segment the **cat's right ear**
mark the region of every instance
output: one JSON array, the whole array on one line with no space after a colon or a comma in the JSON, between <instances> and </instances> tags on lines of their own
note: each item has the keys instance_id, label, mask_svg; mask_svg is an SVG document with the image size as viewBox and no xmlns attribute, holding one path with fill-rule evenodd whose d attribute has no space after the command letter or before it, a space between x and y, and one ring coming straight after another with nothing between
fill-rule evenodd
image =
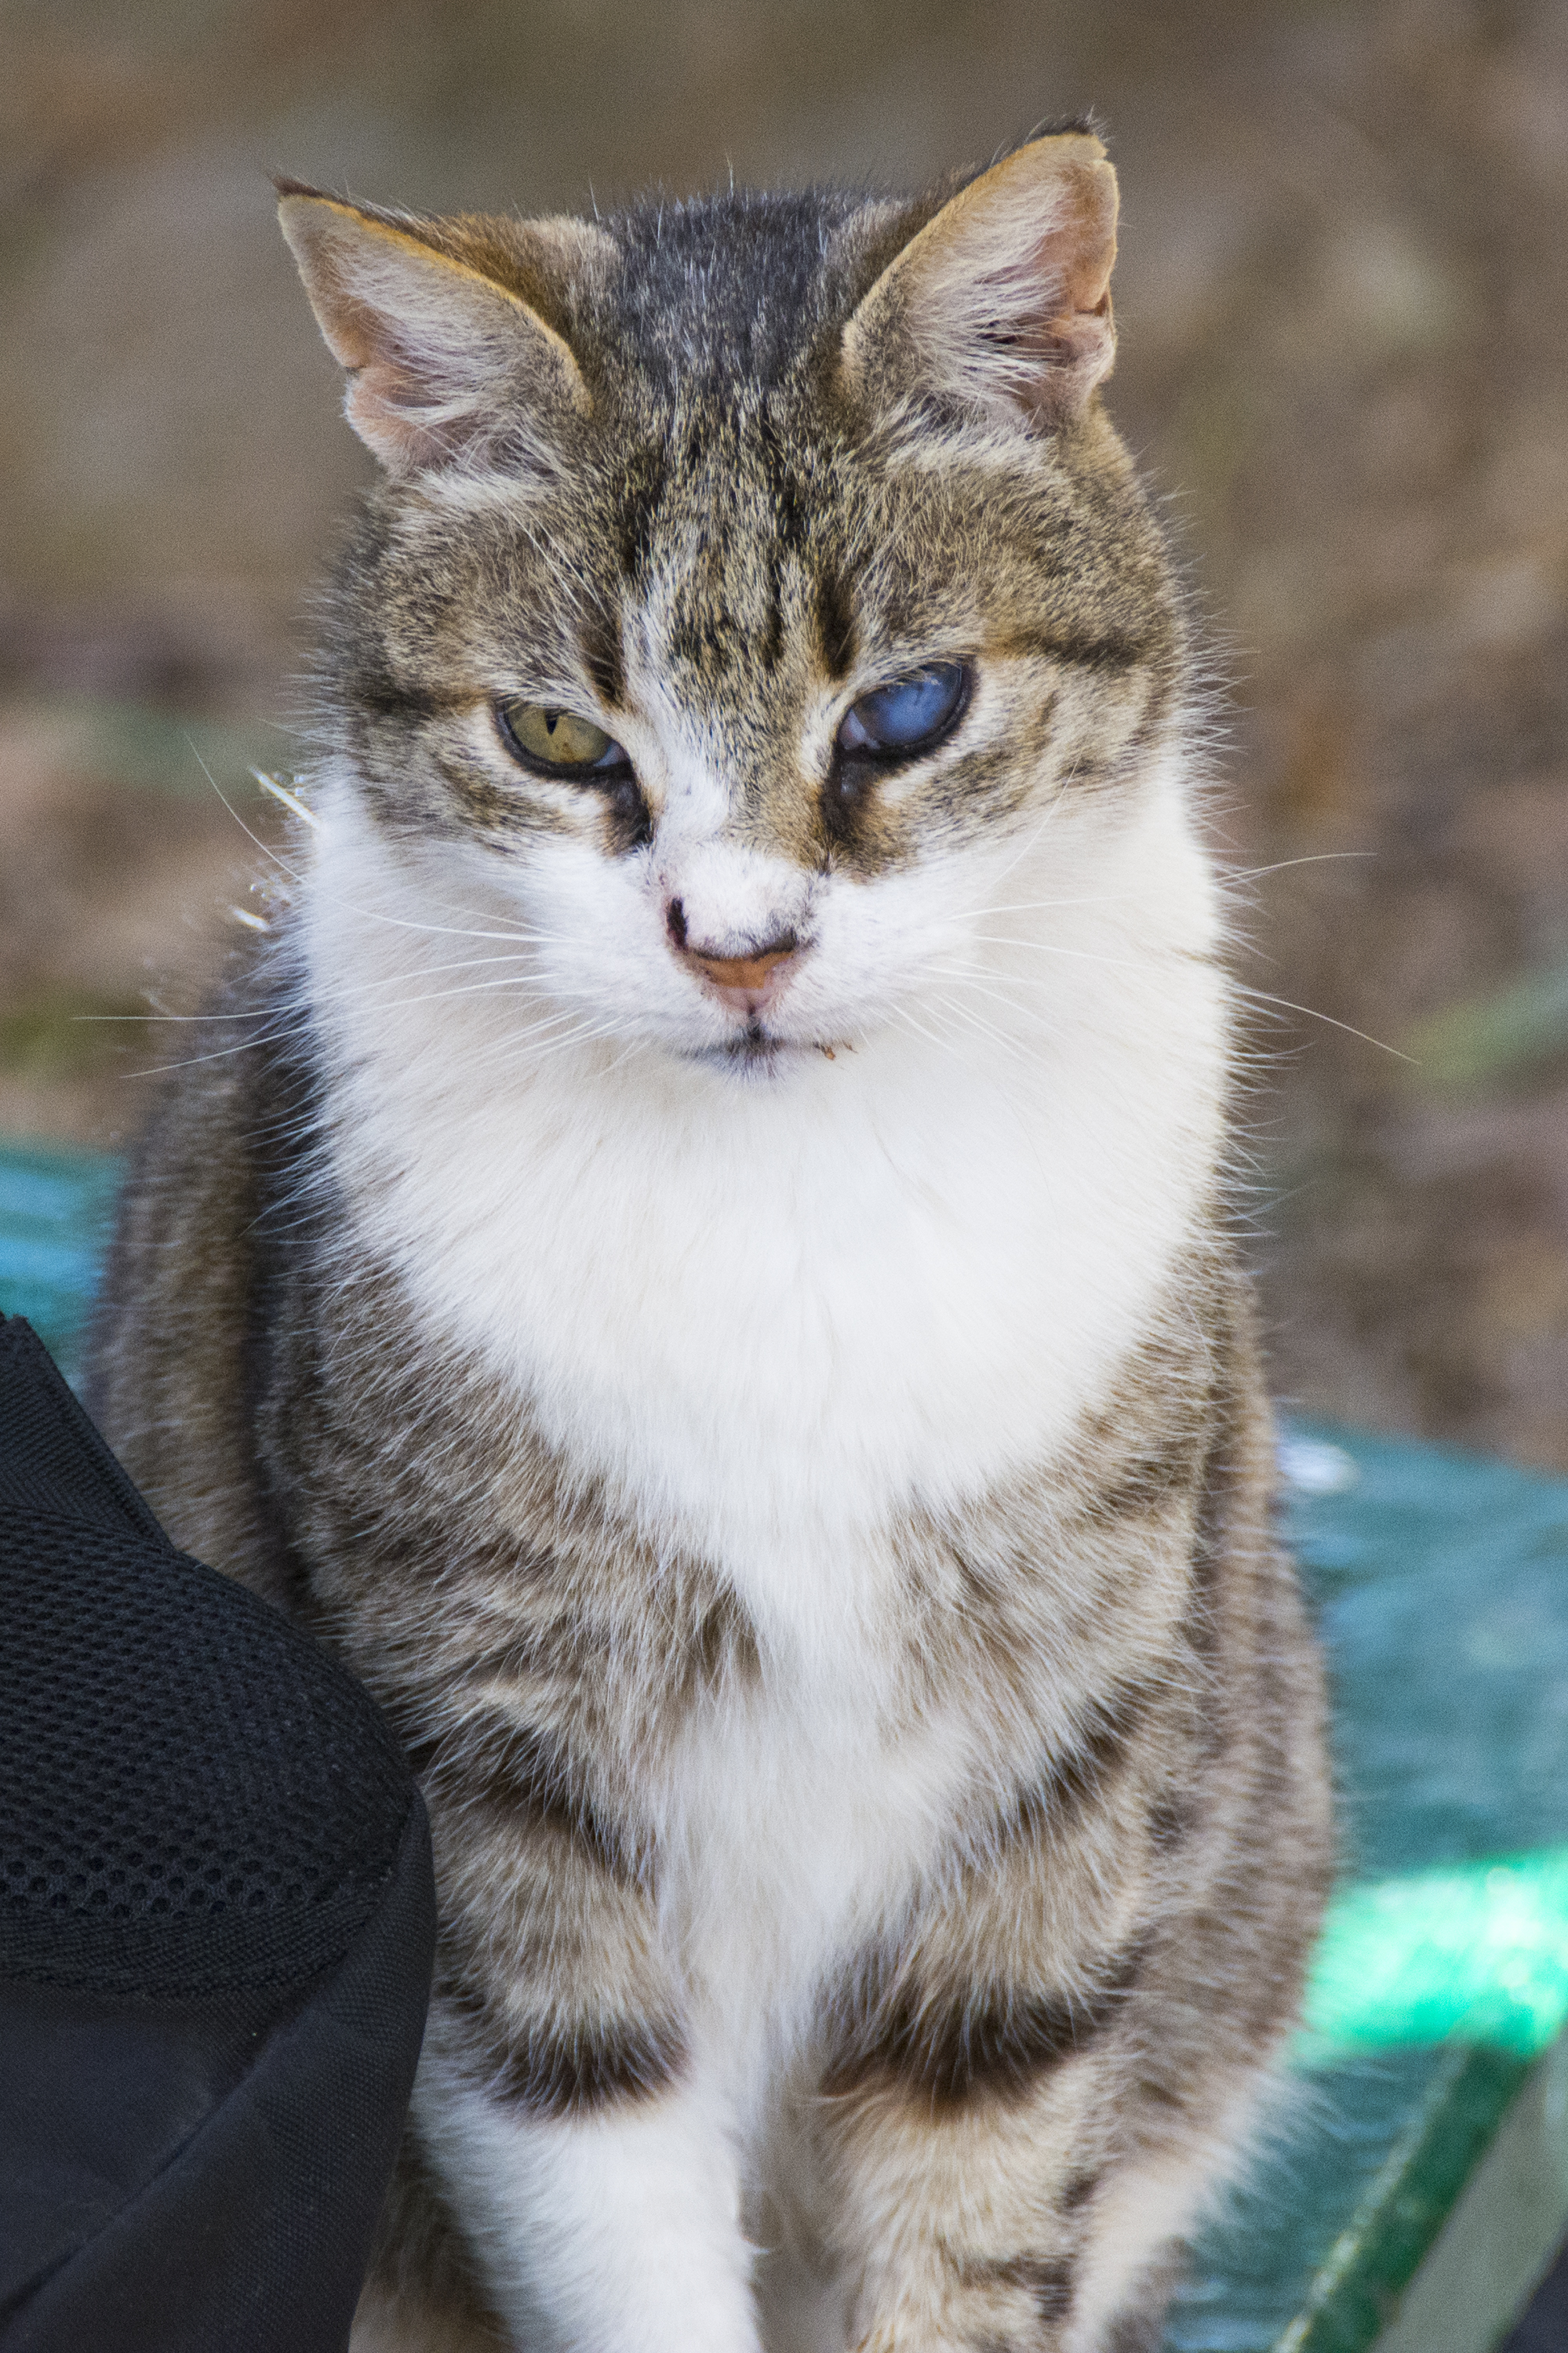
<instances>
[{"instance_id":1,"label":"cat's right ear","mask_svg":"<svg viewBox=\"0 0 1568 2353\"><path fill-rule=\"evenodd\" d=\"M475 457L503 440L513 451L532 444L543 459L561 427L591 406L582 375L568 343L506 278L523 275L521 248L542 242L547 265L551 237L600 233L578 223L500 224L425 222L364 208L296 183L279 181L280 219L324 339L349 375L344 412L354 429L389 470L401 475Z\"/></svg>"}]
</instances>

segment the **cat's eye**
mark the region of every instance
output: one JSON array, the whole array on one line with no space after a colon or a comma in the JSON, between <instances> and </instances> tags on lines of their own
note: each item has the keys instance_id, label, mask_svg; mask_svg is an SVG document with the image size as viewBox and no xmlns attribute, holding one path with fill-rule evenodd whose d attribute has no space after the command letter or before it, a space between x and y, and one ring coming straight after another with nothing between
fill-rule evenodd
<instances>
[{"instance_id":1,"label":"cat's eye","mask_svg":"<svg viewBox=\"0 0 1568 2353\"><path fill-rule=\"evenodd\" d=\"M888 758L907 756L936 745L956 723L968 702L969 673L961 662L929 663L860 697L846 714L838 730L837 744L840 752Z\"/></svg>"},{"instance_id":2,"label":"cat's eye","mask_svg":"<svg viewBox=\"0 0 1568 2353\"><path fill-rule=\"evenodd\" d=\"M625 769L629 764L624 749L593 723L566 710L518 698L499 700L495 707L500 732L508 750L525 766L561 775L599 777Z\"/></svg>"}]
</instances>

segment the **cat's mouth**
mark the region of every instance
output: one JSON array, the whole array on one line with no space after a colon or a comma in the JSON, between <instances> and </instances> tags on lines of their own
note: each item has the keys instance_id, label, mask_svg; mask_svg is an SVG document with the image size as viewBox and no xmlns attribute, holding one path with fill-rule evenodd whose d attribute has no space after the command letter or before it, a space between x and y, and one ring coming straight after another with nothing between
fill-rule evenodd
<instances>
[{"instance_id":1,"label":"cat's mouth","mask_svg":"<svg viewBox=\"0 0 1568 2353\"><path fill-rule=\"evenodd\" d=\"M755 1015L744 1029L715 1047L705 1050L700 1058L743 1071L758 1071L771 1067L783 1058L791 1057L800 1050L792 1042L769 1030Z\"/></svg>"},{"instance_id":2,"label":"cat's mouth","mask_svg":"<svg viewBox=\"0 0 1568 2353\"><path fill-rule=\"evenodd\" d=\"M719 1043L688 1050L684 1058L747 1079L770 1076L807 1057L825 1056L833 1060L833 1049L816 1040L787 1038L770 1029L755 1015L744 1029Z\"/></svg>"}]
</instances>

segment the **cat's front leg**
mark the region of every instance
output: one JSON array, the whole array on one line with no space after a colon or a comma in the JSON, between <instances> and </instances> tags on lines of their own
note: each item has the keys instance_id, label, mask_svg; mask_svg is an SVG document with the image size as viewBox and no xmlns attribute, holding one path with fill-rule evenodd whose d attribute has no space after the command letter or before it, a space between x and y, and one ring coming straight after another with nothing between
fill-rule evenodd
<instances>
[{"instance_id":1,"label":"cat's front leg","mask_svg":"<svg viewBox=\"0 0 1568 2353\"><path fill-rule=\"evenodd\" d=\"M852 2353L1104 2353L1114 2338L1079 2331L1094 2256L1094 2213L1108 2171L1123 2163L1136 2137L1141 1988L1149 1967L1154 1891L1147 1817L1154 1781L1142 1752L1159 1735L1153 1706L1124 1723L1107 1708L1094 1754L1054 1756L1002 1814L972 1834L969 1857L904 1919L853 1958L825 2004L825 2043L814 2115L829 2255L845 2286ZM1124 2284L1129 2293L1173 2227L1167 2213L1152 2214Z\"/></svg>"},{"instance_id":2,"label":"cat's front leg","mask_svg":"<svg viewBox=\"0 0 1568 2353\"><path fill-rule=\"evenodd\" d=\"M931 2097L929 2088L895 2082L830 2087L822 2109L833 2248L845 2279L850 2353L1062 2353L1081 2344L1074 2322L1087 2248L1083 2183L1095 2168L1084 2157L1098 2137L1094 2112L1101 2104L1093 2065L1076 2063L1053 2069L1030 2088L978 2084L955 2100Z\"/></svg>"},{"instance_id":3,"label":"cat's front leg","mask_svg":"<svg viewBox=\"0 0 1568 2353\"><path fill-rule=\"evenodd\" d=\"M1259 1832L1261 1779L1278 1745L1257 1739L1252 1756L1233 1749L1226 1800L1165 1866L1135 1820L1159 1785L1107 1754L1099 1789L1076 1788L1070 1803L1021 1807L990 1860L885 1948L861 1956L838 2000L814 2116L829 2251L847 2288L851 2353L1154 2353L1185 2238L1214 2190L1242 2162L1296 1999L1317 1897L1240 1850L1243 1831ZM1271 1831L1306 1878L1321 1865L1316 1788L1305 1778L1275 1792Z\"/></svg>"},{"instance_id":4,"label":"cat's front leg","mask_svg":"<svg viewBox=\"0 0 1568 2353\"><path fill-rule=\"evenodd\" d=\"M1086 2051L1044 2073L1033 2086L984 2087L948 2105L894 2089L831 2105L832 2236L848 2287L849 2353L1156 2353L1188 2232L1219 2174L1233 2168L1261 2077L1248 2070L1199 2094L1198 2113L1184 2122L1168 2110L1149 2118L1109 2054Z\"/></svg>"},{"instance_id":5,"label":"cat's front leg","mask_svg":"<svg viewBox=\"0 0 1568 2353\"><path fill-rule=\"evenodd\" d=\"M414 2101L419 2130L461 2220L494 2311L524 2353L754 2353L758 2342L750 2283L751 2253L741 2231L737 2164L718 2102L690 2076L651 2094L600 2096L564 2115L541 2114L472 2079L464 2057L465 2024L436 2004Z\"/></svg>"},{"instance_id":6,"label":"cat's front leg","mask_svg":"<svg viewBox=\"0 0 1568 2353\"><path fill-rule=\"evenodd\" d=\"M722 2104L693 2052L681 1989L668 1962L635 1827L599 1800L563 1736L535 1730L505 1736L476 1715L426 1771L441 1908L434 1989L412 2106L417 2137L487 2306L524 2353L752 2353L757 2342L735 2152Z\"/></svg>"}]
</instances>

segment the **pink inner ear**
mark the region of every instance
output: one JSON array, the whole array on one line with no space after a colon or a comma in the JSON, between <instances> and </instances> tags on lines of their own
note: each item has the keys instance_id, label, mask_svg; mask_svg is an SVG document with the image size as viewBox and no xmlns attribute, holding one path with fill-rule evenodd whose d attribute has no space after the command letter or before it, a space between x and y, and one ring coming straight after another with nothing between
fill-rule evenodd
<instances>
[{"instance_id":1,"label":"pink inner ear","mask_svg":"<svg viewBox=\"0 0 1568 2353\"><path fill-rule=\"evenodd\" d=\"M1091 163L1025 153L958 198L948 222L939 214L927 254L918 239L910 253L916 278L925 277L927 350L953 386L984 406L1022 416L1046 430L1075 416L1112 364L1115 346L1109 280L1116 253L1117 192L1114 175L1100 156Z\"/></svg>"},{"instance_id":2,"label":"pink inner ear","mask_svg":"<svg viewBox=\"0 0 1568 2353\"><path fill-rule=\"evenodd\" d=\"M430 465L450 458L461 448L463 437L451 429L451 420L434 417L429 412L429 388L406 364L395 357L376 357L353 372L344 402L344 413L349 422L384 462L395 467Z\"/></svg>"},{"instance_id":3,"label":"pink inner ear","mask_svg":"<svg viewBox=\"0 0 1568 2353\"><path fill-rule=\"evenodd\" d=\"M1100 258L1064 273L1060 237L1052 236L1037 247L1028 272L1011 273L1015 290L1024 278L1030 294L1021 301L1016 291L1001 314L980 330L980 341L995 356L997 390L1044 423L1062 420L1079 406L1109 367L1115 352L1107 259Z\"/></svg>"},{"instance_id":4,"label":"pink inner ear","mask_svg":"<svg viewBox=\"0 0 1568 2353\"><path fill-rule=\"evenodd\" d=\"M382 339L377 315L373 310L335 290L330 304L318 303L317 317L334 357L346 369L358 370L371 362Z\"/></svg>"},{"instance_id":5,"label":"pink inner ear","mask_svg":"<svg viewBox=\"0 0 1568 2353\"><path fill-rule=\"evenodd\" d=\"M1026 273L1039 295L995 341L1034 364L1023 404L1046 417L1065 417L1084 401L1094 385L1108 370L1114 353L1110 277L1116 253L1114 198L1107 206L1100 185L1087 177L1072 195L1069 217L1040 239L1030 257Z\"/></svg>"},{"instance_id":6,"label":"pink inner ear","mask_svg":"<svg viewBox=\"0 0 1568 2353\"><path fill-rule=\"evenodd\" d=\"M1083 174L1069 193L1069 216L1041 239L1031 259L1032 273L1049 294L1053 310L1064 322L1081 317L1108 322L1110 309L1109 280L1116 255L1115 208L1094 179Z\"/></svg>"},{"instance_id":7,"label":"pink inner ear","mask_svg":"<svg viewBox=\"0 0 1568 2353\"><path fill-rule=\"evenodd\" d=\"M344 408L349 422L384 462L396 468L438 464L458 456L478 430L478 378L465 382L452 365L452 353L420 346L404 320L351 297L344 297L334 315L333 348L350 374Z\"/></svg>"},{"instance_id":8,"label":"pink inner ear","mask_svg":"<svg viewBox=\"0 0 1568 2353\"><path fill-rule=\"evenodd\" d=\"M392 413L408 415L419 406L418 384L406 364L397 358L381 355L356 368L349 399L350 406L366 415Z\"/></svg>"},{"instance_id":9,"label":"pink inner ear","mask_svg":"<svg viewBox=\"0 0 1568 2353\"><path fill-rule=\"evenodd\" d=\"M1030 324L1030 332L1016 339L1018 345L1047 365L1071 367L1097 361L1107 354L1110 339L1110 300L1107 292L1095 310L1087 311L1054 305L1042 311Z\"/></svg>"}]
</instances>

